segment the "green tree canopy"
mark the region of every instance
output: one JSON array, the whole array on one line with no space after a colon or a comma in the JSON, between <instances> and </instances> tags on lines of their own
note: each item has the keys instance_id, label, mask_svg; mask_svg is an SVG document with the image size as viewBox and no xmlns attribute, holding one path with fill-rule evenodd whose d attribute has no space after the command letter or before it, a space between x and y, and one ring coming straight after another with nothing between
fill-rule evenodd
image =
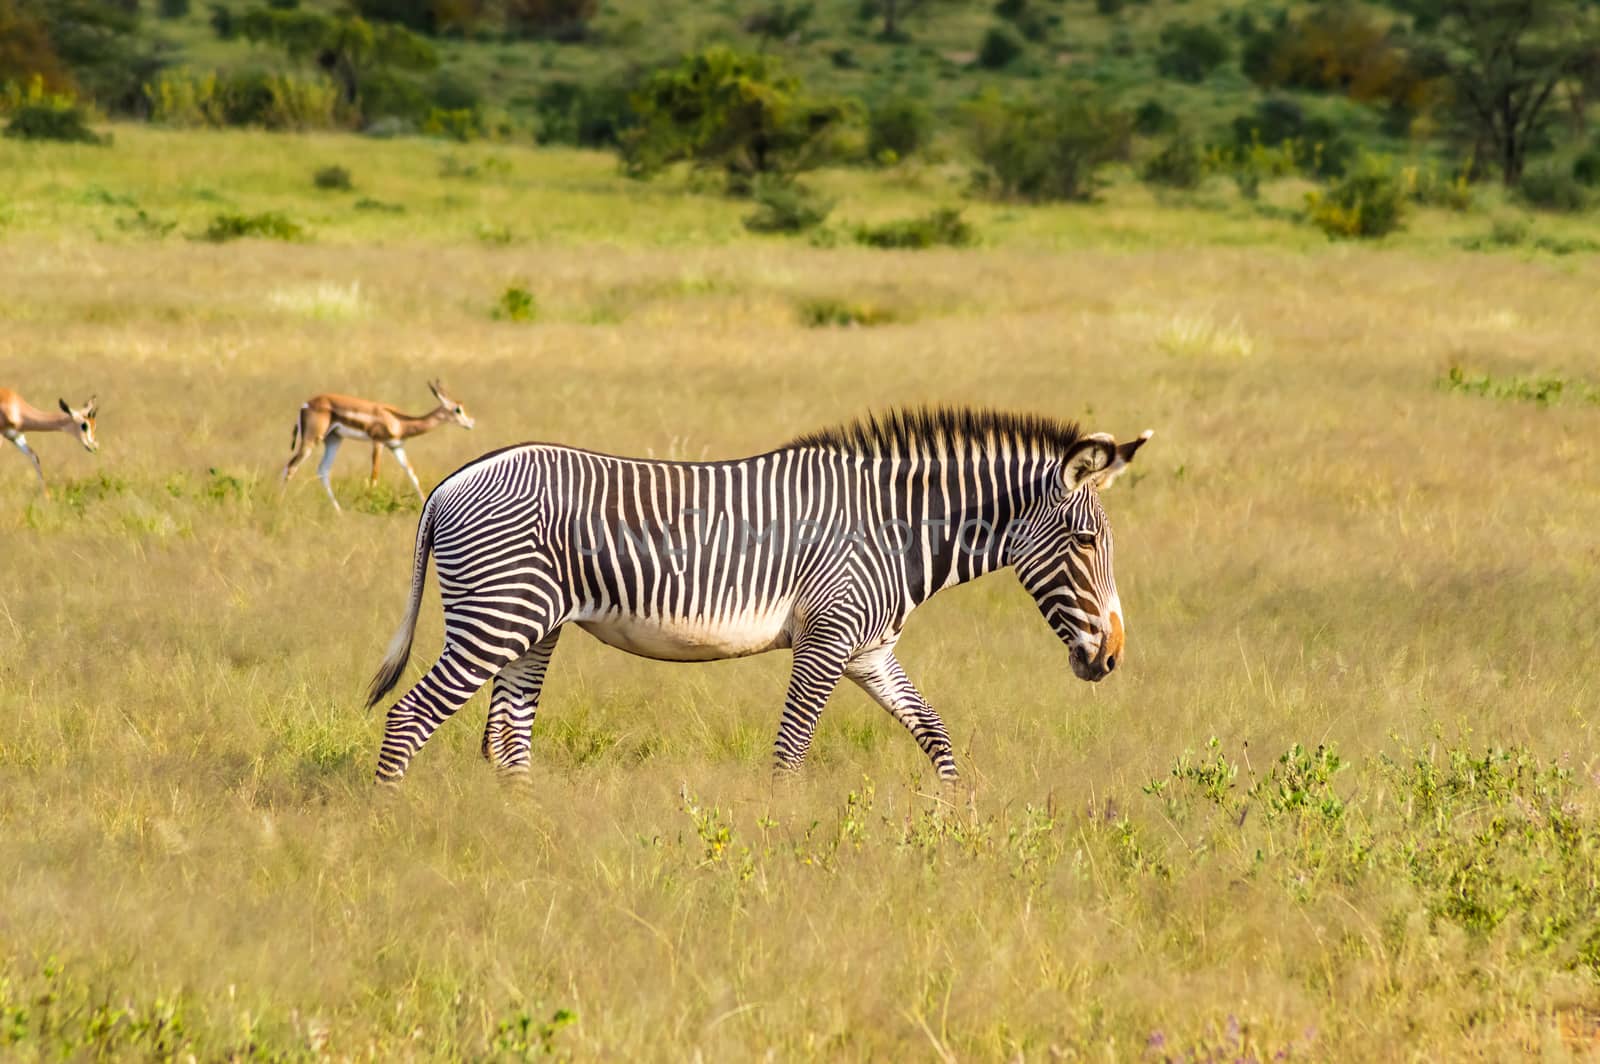
<instances>
[{"instance_id":1,"label":"green tree canopy","mask_svg":"<svg viewBox=\"0 0 1600 1064\"><path fill-rule=\"evenodd\" d=\"M429 70L438 64L438 55L426 39L396 24L369 22L360 16L347 14L331 16L312 11L254 8L240 19L240 31L249 41L277 46L297 61L312 62L334 78L346 103L357 103L363 83L369 74L378 69Z\"/></svg>"}]
</instances>

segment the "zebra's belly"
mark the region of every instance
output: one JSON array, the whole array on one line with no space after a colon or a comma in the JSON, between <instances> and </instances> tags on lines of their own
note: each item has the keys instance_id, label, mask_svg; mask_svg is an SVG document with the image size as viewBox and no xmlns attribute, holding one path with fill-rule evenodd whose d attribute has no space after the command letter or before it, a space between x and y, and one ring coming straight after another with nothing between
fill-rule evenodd
<instances>
[{"instance_id":1,"label":"zebra's belly","mask_svg":"<svg viewBox=\"0 0 1600 1064\"><path fill-rule=\"evenodd\" d=\"M688 618L612 615L575 621L584 629L606 644L637 655L658 660L683 662L716 660L750 655L789 646L788 607L719 618Z\"/></svg>"}]
</instances>

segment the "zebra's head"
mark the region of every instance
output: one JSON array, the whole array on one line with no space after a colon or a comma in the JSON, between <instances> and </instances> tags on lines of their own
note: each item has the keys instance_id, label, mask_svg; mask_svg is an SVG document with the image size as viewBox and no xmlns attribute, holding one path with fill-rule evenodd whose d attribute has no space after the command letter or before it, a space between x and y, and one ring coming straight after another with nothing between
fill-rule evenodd
<instances>
[{"instance_id":1,"label":"zebra's head","mask_svg":"<svg viewBox=\"0 0 1600 1064\"><path fill-rule=\"evenodd\" d=\"M65 399L58 399L59 407L72 421L72 430L87 451L94 452L98 450L99 445L95 435L95 424L97 412L97 400L92 397L82 409L75 409L68 404Z\"/></svg>"},{"instance_id":2,"label":"zebra's head","mask_svg":"<svg viewBox=\"0 0 1600 1064\"><path fill-rule=\"evenodd\" d=\"M428 382L428 387L450 419L465 429L473 429L475 425L475 420L467 414L463 406L448 396L444 391L441 382L436 380Z\"/></svg>"},{"instance_id":3,"label":"zebra's head","mask_svg":"<svg viewBox=\"0 0 1600 1064\"><path fill-rule=\"evenodd\" d=\"M1068 648L1072 669L1080 679L1097 682L1115 670L1122 656L1124 643L1123 615L1113 575L1111 530L1098 494L1124 472L1139 448L1152 436L1149 430L1121 446L1109 434L1091 434L1074 445L1054 472L1055 485L1021 516L1009 560L1047 621Z\"/></svg>"}]
</instances>

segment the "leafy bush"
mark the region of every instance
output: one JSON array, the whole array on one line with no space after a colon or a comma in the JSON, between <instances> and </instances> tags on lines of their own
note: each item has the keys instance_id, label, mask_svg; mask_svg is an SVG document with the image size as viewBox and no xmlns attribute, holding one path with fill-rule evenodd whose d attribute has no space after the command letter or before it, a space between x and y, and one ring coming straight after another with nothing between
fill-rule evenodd
<instances>
[{"instance_id":1,"label":"leafy bush","mask_svg":"<svg viewBox=\"0 0 1600 1064\"><path fill-rule=\"evenodd\" d=\"M1187 135L1181 134L1175 137L1157 154L1148 160L1140 171L1141 178L1147 183L1182 189L1193 189L1201 184L1208 172L1208 161L1206 153L1200 145Z\"/></svg>"},{"instance_id":2,"label":"leafy bush","mask_svg":"<svg viewBox=\"0 0 1600 1064\"><path fill-rule=\"evenodd\" d=\"M939 208L915 218L894 221L875 226L858 226L853 233L856 242L870 247L896 249L924 249L936 246L966 247L975 241L975 234L970 224L963 219L961 210L954 208Z\"/></svg>"},{"instance_id":3,"label":"leafy bush","mask_svg":"<svg viewBox=\"0 0 1600 1064\"><path fill-rule=\"evenodd\" d=\"M1572 176L1575 181L1588 188L1600 187L1600 150L1590 149L1582 153L1574 160L1572 168Z\"/></svg>"},{"instance_id":4,"label":"leafy bush","mask_svg":"<svg viewBox=\"0 0 1600 1064\"><path fill-rule=\"evenodd\" d=\"M532 322L538 317L537 303L532 293L521 284L509 286L503 291L492 312L492 317L498 320L517 322Z\"/></svg>"},{"instance_id":5,"label":"leafy bush","mask_svg":"<svg viewBox=\"0 0 1600 1064\"><path fill-rule=\"evenodd\" d=\"M152 122L181 127L257 126L274 130L336 129L346 124L339 103L337 86L325 76L244 68L223 73L169 69L144 87Z\"/></svg>"},{"instance_id":6,"label":"leafy bush","mask_svg":"<svg viewBox=\"0 0 1600 1064\"><path fill-rule=\"evenodd\" d=\"M588 35L588 25L599 10L599 0L501 0L506 32L514 36L546 38L566 42L583 40Z\"/></svg>"},{"instance_id":7,"label":"leafy bush","mask_svg":"<svg viewBox=\"0 0 1600 1064\"><path fill-rule=\"evenodd\" d=\"M1524 173L1517 187L1518 197L1528 205L1540 210L1571 213L1585 210L1589 205L1589 195L1587 189L1571 174L1547 167L1528 170Z\"/></svg>"},{"instance_id":8,"label":"leafy bush","mask_svg":"<svg viewBox=\"0 0 1600 1064\"><path fill-rule=\"evenodd\" d=\"M752 195L759 206L742 220L745 227L753 232L776 233L794 233L809 230L822 223L833 207L833 203L797 182L769 176L757 178Z\"/></svg>"},{"instance_id":9,"label":"leafy bush","mask_svg":"<svg viewBox=\"0 0 1600 1064\"><path fill-rule=\"evenodd\" d=\"M217 38L223 40L232 40L237 36L238 30L231 7L221 3L210 3L209 8L210 12L208 22Z\"/></svg>"},{"instance_id":10,"label":"leafy bush","mask_svg":"<svg viewBox=\"0 0 1600 1064\"><path fill-rule=\"evenodd\" d=\"M1271 28L1258 31L1252 23L1242 27L1246 40L1241 67L1246 75L1262 86L1342 93L1364 103L1386 100L1413 114L1431 90L1388 27L1353 3L1319 4L1297 20L1281 15Z\"/></svg>"},{"instance_id":11,"label":"leafy bush","mask_svg":"<svg viewBox=\"0 0 1600 1064\"><path fill-rule=\"evenodd\" d=\"M1402 227L1406 198L1404 185L1385 165L1370 159L1357 172L1340 179L1323 191L1307 194L1308 217L1331 238L1374 238L1383 236Z\"/></svg>"},{"instance_id":12,"label":"leafy bush","mask_svg":"<svg viewBox=\"0 0 1600 1064\"><path fill-rule=\"evenodd\" d=\"M1031 201L1092 199L1097 187L1097 171L1104 163L1126 156L1131 134L1131 117L1101 102L1089 92L1070 88L1038 100L1006 100L988 93L969 106L973 149L982 167L974 177L978 186L997 196Z\"/></svg>"},{"instance_id":13,"label":"leafy bush","mask_svg":"<svg viewBox=\"0 0 1600 1064\"><path fill-rule=\"evenodd\" d=\"M640 122L621 142L625 168L631 176L647 178L675 161L688 160L697 166L724 170L732 189L744 186L759 174L792 174L822 163L829 137L846 117L849 109L842 101L809 97L796 77L785 73L773 57L739 53L718 45L686 57L673 66L654 72L632 98Z\"/></svg>"},{"instance_id":14,"label":"leafy bush","mask_svg":"<svg viewBox=\"0 0 1600 1064\"><path fill-rule=\"evenodd\" d=\"M1297 102L1283 97L1271 97L1259 103L1253 112L1236 117L1231 124L1237 149L1248 150L1258 144L1274 148L1293 144L1297 158L1305 161L1311 171L1322 177L1335 177L1343 174L1357 152L1357 146L1325 118L1307 116Z\"/></svg>"},{"instance_id":15,"label":"leafy bush","mask_svg":"<svg viewBox=\"0 0 1600 1064\"><path fill-rule=\"evenodd\" d=\"M994 25L987 30L981 42L976 59L978 65L986 69L995 70L1005 68L1022 56L1026 49L1024 42L1014 29L1003 25Z\"/></svg>"},{"instance_id":16,"label":"leafy bush","mask_svg":"<svg viewBox=\"0 0 1600 1064\"><path fill-rule=\"evenodd\" d=\"M537 117L537 139L542 143L572 144L577 146L613 148L619 145L625 132L638 122L629 100L631 84L619 79L588 83L557 79L543 84L533 101L533 109Z\"/></svg>"},{"instance_id":17,"label":"leafy bush","mask_svg":"<svg viewBox=\"0 0 1600 1064\"><path fill-rule=\"evenodd\" d=\"M160 0L158 7L158 14L164 19L174 19L187 17L191 10L191 0Z\"/></svg>"},{"instance_id":18,"label":"leafy bush","mask_svg":"<svg viewBox=\"0 0 1600 1064\"><path fill-rule=\"evenodd\" d=\"M1471 208L1474 198L1472 185L1463 173L1452 178L1441 175L1433 165L1426 168L1411 166L1401 170L1401 178L1410 200L1426 205L1443 207L1461 212Z\"/></svg>"},{"instance_id":19,"label":"leafy bush","mask_svg":"<svg viewBox=\"0 0 1600 1064\"><path fill-rule=\"evenodd\" d=\"M907 95L892 94L878 97L868 107L868 154L875 161L887 164L909 157L922 149L929 139L932 129L932 116L925 104L919 99Z\"/></svg>"},{"instance_id":20,"label":"leafy bush","mask_svg":"<svg viewBox=\"0 0 1600 1064\"><path fill-rule=\"evenodd\" d=\"M317 169L313 176L313 182L316 188L327 190L350 191L353 187L350 172L345 167L338 165L331 165Z\"/></svg>"},{"instance_id":21,"label":"leafy bush","mask_svg":"<svg viewBox=\"0 0 1600 1064\"><path fill-rule=\"evenodd\" d=\"M280 212L265 212L256 214L218 213L200 238L217 243L252 237L289 241L300 240L304 235L303 229Z\"/></svg>"},{"instance_id":22,"label":"leafy bush","mask_svg":"<svg viewBox=\"0 0 1600 1064\"><path fill-rule=\"evenodd\" d=\"M1165 25L1160 34L1160 48L1156 61L1158 71L1164 76L1188 83L1199 83L1230 58L1230 49L1227 39L1219 32L1207 24L1175 22Z\"/></svg>"},{"instance_id":23,"label":"leafy bush","mask_svg":"<svg viewBox=\"0 0 1600 1064\"><path fill-rule=\"evenodd\" d=\"M1134 132L1147 137L1175 130L1177 126L1177 116L1156 99L1147 99L1134 110L1133 125Z\"/></svg>"},{"instance_id":24,"label":"leafy bush","mask_svg":"<svg viewBox=\"0 0 1600 1064\"><path fill-rule=\"evenodd\" d=\"M13 111L4 131L4 136L16 139L105 145L110 143L110 137L96 134L88 125L89 116L83 108L74 103L62 105L51 102L25 104Z\"/></svg>"}]
</instances>

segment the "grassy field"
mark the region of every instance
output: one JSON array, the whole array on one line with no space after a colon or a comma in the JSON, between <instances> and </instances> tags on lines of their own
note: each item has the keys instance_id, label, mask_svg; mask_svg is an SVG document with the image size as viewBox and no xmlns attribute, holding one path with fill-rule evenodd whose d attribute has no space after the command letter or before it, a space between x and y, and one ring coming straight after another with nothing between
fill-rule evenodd
<instances>
[{"instance_id":1,"label":"grassy field","mask_svg":"<svg viewBox=\"0 0 1600 1064\"><path fill-rule=\"evenodd\" d=\"M18 454L0 460L0 1057L573 1058L1387 1060L1593 1056L1600 1045L1600 770L1593 719L1600 678L1599 264L1593 255L1464 251L1457 240L1489 229L1491 211L1419 213L1407 233L1370 248L1331 244L1291 216L1300 187L1268 188L1263 209L1213 190L1167 203L1126 182L1095 207L968 208L982 243L964 251L886 252L748 235L738 221L748 206L696 193L685 179L629 185L604 156L398 141L161 133L124 127L111 150L0 144L0 381L43 406L99 394L99 456L60 436L33 436L57 496L44 502ZM824 717L804 780L774 791L766 770L788 661L781 655L697 666L650 664L569 633L550 672L527 791L503 790L477 755L483 697L439 731L392 799L370 785L382 720L359 704L404 604L417 506L397 468L367 490L363 457L342 457L338 517L307 472L282 494L276 483L300 401L336 389L425 410L436 375L478 420L475 433L445 427L408 448L426 486L485 449L532 438L674 458L737 456L872 408L932 400L1081 417L1094 430L1158 435L1108 496L1130 636L1126 667L1101 686L1080 684L1026 594L1005 574L941 595L912 619L900 655L957 737L967 789L941 798L914 743L858 692L841 690ZM821 174L842 219L896 218L957 200L954 173ZM302 242L196 242L215 213L270 209L306 226ZM891 320L871 328L806 328L818 300L870 307ZM411 674L431 661L441 629L432 579ZM531 323L492 316L507 286L535 297ZM311 170L348 165L354 192L316 191ZM1549 231L1600 236L1581 218Z\"/></svg>"}]
</instances>

